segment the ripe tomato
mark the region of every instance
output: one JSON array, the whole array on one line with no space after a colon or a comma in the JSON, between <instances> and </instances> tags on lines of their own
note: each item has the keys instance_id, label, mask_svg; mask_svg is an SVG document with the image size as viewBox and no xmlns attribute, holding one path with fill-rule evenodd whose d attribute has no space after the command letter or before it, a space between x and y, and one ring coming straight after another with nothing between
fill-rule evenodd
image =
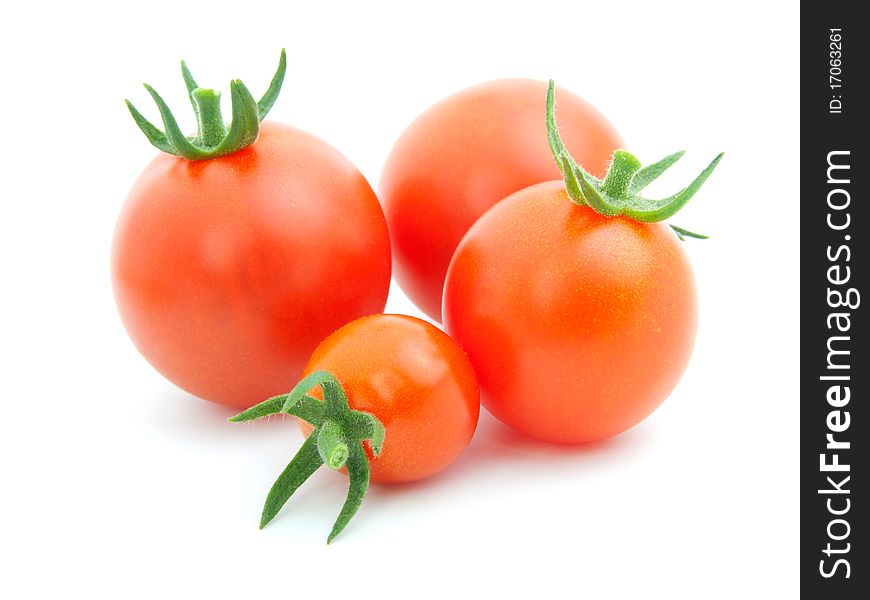
<instances>
[{"instance_id":1,"label":"ripe tomato","mask_svg":"<svg viewBox=\"0 0 870 600\"><path fill-rule=\"evenodd\" d=\"M383 310L388 292L391 258L386 224L376 196L361 173L342 154L318 138L294 128L266 121L261 124L257 143L236 152L206 160L187 160L167 154L158 155L145 169L130 192L116 228L112 254L112 279L119 312L131 337L145 358L167 378L193 395L242 409L293 387L315 345L338 327L356 318Z\"/></svg>"},{"instance_id":2,"label":"ripe tomato","mask_svg":"<svg viewBox=\"0 0 870 600\"><path fill-rule=\"evenodd\" d=\"M466 349L479 377L483 403L500 420L529 435L552 442L579 443L605 438L626 430L648 416L673 390L689 360L695 337L697 317L696 291L690 265L677 237L663 223L641 223L622 216L608 217L570 201L561 180L535 185L511 195L489 211L470 230L459 245L448 272L444 298L445 329Z\"/></svg>"},{"instance_id":3,"label":"ripe tomato","mask_svg":"<svg viewBox=\"0 0 870 600\"><path fill-rule=\"evenodd\" d=\"M456 459L470 442L478 421L480 406L478 386L473 368L463 350L445 333L428 323L412 317L400 315L375 315L356 320L340 328L317 347L305 368L305 375L318 371L327 371L333 374L344 389L351 409L371 413L383 423L386 433L382 454L371 462L371 480L383 482L406 482L428 477L442 470ZM313 429L309 423L299 420L300 426L307 435Z\"/></svg>"},{"instance_id":4,"label":"ripe tomato","mask_svg":"<svg viewBox=\"0 0 870 600\"><path fill-rule=\"evenodd\" d=\"M480 84L447 97L424 112L404 131L389 154L380 179L379 192L391 234L396 279L412 301L432 318L440 321L443 284L450 259L464 233L491 206L509 194L530 185L559 178L559 171L548 149L544 112L547 83L522 79L503 79ZM613 127L596 109L577 96L563 89L558 94L563 136L577 159L595 175L602 175L613 152L624 144Z\"/></svg>"}]
</instances>

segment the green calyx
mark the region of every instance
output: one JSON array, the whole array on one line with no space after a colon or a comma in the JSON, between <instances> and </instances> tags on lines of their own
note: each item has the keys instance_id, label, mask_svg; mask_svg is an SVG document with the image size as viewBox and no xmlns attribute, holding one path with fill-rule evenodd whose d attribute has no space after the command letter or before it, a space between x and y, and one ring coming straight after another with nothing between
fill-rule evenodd
<instances>
[{"instance_id":1,"label":"green calyx","mask_svg":"<svg viewBox=\"0 0 870 600\"><path fill-rule=\"evenodd\" d=\"M649 199L640 195L641 191L681 158L685 152L676 152L653 164L643 167L638 159L626 150L616 150L606 176L603 180L593 176L576 163L564 145L555 120L554 82L550 80L547 98L547 124L549 144L553 155L564 177L567 192L572 201L580 205L589 207L603 215L611 217L623 215L637 221L648 223L664 221L674 215L691 199L717 166L724 154L720 153L693 182L677 193L660 200ZM706 240L706 236L670 225L681 241L688 237Z\"/></svg>"},{"instance_id":2,"label":"green calyx","mask_svg":"<svg viewBox=\"0 0 870 600\"><path fill-rule=\"evenodd\" d=\"M273 105L280 91L286 71L286 52L282 49L278 68L266 92L258 103L247 88L240 80L232 80L230 86L232 118L228 126L224 124L220 104L220 93L208 88L200 88L183 60L181 64L182 73L193 109L197 119L198 133L193 137L187 137L182 133L174 116L160 95L149 84L143 84L159 109L164 126L163 132L146 119L129 100L125 101L134 121L152 144L162 151L190 160L204 160L233 153L254 143L259 136L259 125Z\"/></svg>"},{"instance_id":3,"label":"green calyx","mask_svg":"<svg viewBox=\"0 0 870 600\"><path fill-rule=\"evenodd\" d=\"M350 409L344 390L336 378L327 371L317 371L303 378L290 393L271 398L229 419L232 422L244 422L279 413L295 415L315 427L300 449L274 483L265 501L260 523L261 530L273 519L296 490L319 468L324 465L336 470L346 466L349 478L349 490L346 500L327 540L329 544L346 526L357 511L369 486L370 474L368 460L362 443L368 440L375 457L381 455L385 434L384 426L376 417L368 413ZM307 393L316 386L320 386L324 399L323 403Z\"/></svg>"}]
</instances>

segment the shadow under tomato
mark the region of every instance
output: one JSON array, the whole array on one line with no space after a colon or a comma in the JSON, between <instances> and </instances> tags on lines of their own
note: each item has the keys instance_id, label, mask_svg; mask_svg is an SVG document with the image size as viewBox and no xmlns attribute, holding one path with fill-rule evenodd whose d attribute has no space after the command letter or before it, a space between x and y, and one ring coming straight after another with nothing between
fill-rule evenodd
<instances>
[{"instance_id":1,"label":"shadow under tomato","mask_svg":"<svg viewBox=\"0 0 870 600\"><path fill-rule=\"evenodd\" d=\"M536 470L560 465L599 466L626 461L649 445L655 429L643 423L619 435L600 441L576 445L547 443L533 438L504 425L482 408L477 430L469 446L456 462L434 476L420 481L394 484L373 484L380 494L403 494L456 480L472 479L501 468ZM246 444L254 437L265 437L271 440L286 440L286 451L290 457L302 442L302 434L291 416L275 415L253 422L237 424L229 423L227 419L237 413L237 409L199 399L180 390L173 390L143 415L159 431L174 438L220 444L224 447L237 441Z\"/></svg>"},{"instance_id":2,"label":"shadow under tomato","mask_svg":"<svg viewBox=\"0 0 870 600\"><path fill-rule=\"evenodd\" d=\"M510 494L519 487L548 487L569 477L576 478L603 472L621 473L625 464L642 455L653 443L655 428L641 425L613 438L583 445L562 445L542 442L511 429L483 410L477 431L469 447L457 461L439 474L423 480L401 484L374 484L370 489L364 508L355 518L354 531L361 531L366 523L381 527L406 513L405 507L412 507L411 513L417 517L399 517L407 520L397 527L413 533L413 519L451 505L471 491L475 500L465 505L464 510L478 513L484 518L493 502L503 494ZM356 534L349 532L348 539ZM407 532L396 535L413 535Z\"/></svg>"},{"instance_id":3,"label":"shadow under tomato","mask_svg":"<svg viewBox=\"0 0 870 600\"><path fill-rule=\"evenodd\" d=\"M601 441L579 445L565 445L542 442L511 429L482 409L477 430L469 446L456 462L440 473L420 481L395 484L372 484L365 508L354 518L358 525L377 522L408 502L418 503L437 502L465 488L479 487L483 488L496 487L520 474L525 484L536 485L571 472L573 476L606 469L616 470L649 447L655 434L655 428L642 424L620 435ZM209 447L233 454L239 452L269 453L262 458L269 466L261 465L248 471L255 472L263 469L276 476L302 443L302 435L292 417L277 415L249 423L233 424L226 420L237 413L236 409L198 399L179 389L166 394L141 416L149 421L154 431L178 441L190 441L207 451ZM340 508L347 491L347 476L322 469L294 494L292 502L275 520L270 529L278 532L301 527L328 528ZM203 456L216 456L211 452L204 452ZM264 483L263 495L269 491Z\"/></svg>"},{"instance_id":4,"label":"shadow under tomato","mask_svg":"<svg viewBox=\"0 0 870 600\"><path fill-rule=\"evenodd\" d=\"M238 444L247 446L255 439L270 445L277 440L284 440L288 460L302 443L302 436L292 416L274 415L253 422L231 423L227 419L239 413L238 409L198 398L178 389L172 389L168 393L162 394L135 417L146 421L153 433L159 437L168 437L177 442L186 443L191 441L203 445L203 450L207 450L207 445L217 445L222 449Z\"/></svg>"},{"instance_id":5,"label":"shadow under tomato","mask_svg":"<svg viewBox=\"0 0 870 600\"><path fill-rule=\"evenodd\" d=\"M543 442L510 428L482 409L478 428L469 446L456 462L440 473L420 481L396 484L377 484L372 487L376 495L386 497L416 493L420 491L453 483L470 482L502 469L522 472L531 478L569 465L575 470L604 468L629 460L649 446L654 435L654 428L641 425L619 435L600 441L574 445Z\"/></svg>"}]
</instances>

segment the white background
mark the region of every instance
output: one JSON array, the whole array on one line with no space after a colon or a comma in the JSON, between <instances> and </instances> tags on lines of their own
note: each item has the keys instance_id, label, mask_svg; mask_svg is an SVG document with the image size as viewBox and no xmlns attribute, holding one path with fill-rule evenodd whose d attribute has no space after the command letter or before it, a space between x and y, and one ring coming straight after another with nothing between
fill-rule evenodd
<instances>
[{"instance_id":1,"label":"white background","mask_svg":"<svg viewBox=\"0 0 870 600\"><path fill-rule=\"evenodd\" d=\"M182 2L10 4L0 24L3 136L0 146L0 211L2 420L1 596L5 598L241 598L355 594L363 598L467 597L712 598L797 597L798 565L798 23L796 2L447 2L430 3L244 2L193 8ZM117 318L109 283L109 246L115 220L131 182L155 152L134 125L121 100L127 96L156 121L156 113L140 83L146 80L162 93L186 127L193 125L177 63L185 57L200 82L222 89L238 76L258 95L265 89L283 45L289 53L288 80L270 117L311 131L344 151L376 187L381 164L395 138L414 116L442 96L480 81L504 76L551 77L603 110L642 160L651 161L682 147L690 152L653 192L680 188L721 149L727 153L718 170L677 220L680 225L713 235L708 242L686 242L700 286L701 319L697 346L687 374L669 400L650 419L616 439L586 447L552 447L519 437L484 413L477 435L462 459L441 475L419 484L373 488L356 518L332 547L323 542L345 494L345 479L332 472L318 473L265 531L256 527L263 496L302 438L292 423L231 427L226 409L192 398L162 379L135 351ZM420 315L394 286L387 311Z\"/></svg>"}]
</instances>

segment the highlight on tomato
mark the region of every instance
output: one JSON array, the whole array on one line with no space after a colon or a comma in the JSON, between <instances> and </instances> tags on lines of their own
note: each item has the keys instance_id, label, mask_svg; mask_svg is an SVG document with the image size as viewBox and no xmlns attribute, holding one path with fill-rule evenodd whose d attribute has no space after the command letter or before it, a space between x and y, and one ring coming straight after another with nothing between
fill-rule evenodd
<instances>
[{"instance_id":1,"label":"highlight on tomato","mask_svg":"<svg viewBox=\"0 0 870 600\"><path fill-rule=\"evenodd\" d=\"M399 137L386 160L380 179L379 192L390 231L397 282L412 301L431 318L441 321L442 291L449 261L462 237L473 223L497 202L512 193L533 184L558 178L560 174L546 143L546 126L539 107L547 89L546 82L524 79L501 79L470 87L441 100L418 116ZM624 145L622 139L605 117L591 105L568 90L559 90L563 135L579 160L593 175L603 175L614 151Z\"/></svg>"},{"instance_id":2,"label":"highlight on tomato","mask_svg":"<svg viewBox=\"0 0 870 600\"><path fill-rule=\"evenodd\" d=\"M358 509L371 481L389 483L414 481L436 474L456 460L470 442L478 421L480 408L478 384L472 365L463 351L447 334L427 322L410 316L381 314L360 318L338 329L317 347L304 370L305 376L290 393L273 397L229 419L233 422L248 421L279 413L295 415L308 438L268 492L259 527L268 525L299 486L323 464L335 470L346 468L350 492L328 538L328 544L343 530Z\"/></svg>"},{"instance_id":3,"label":"highlight on tomato","mask_svg":"<svg viewBox=\"0 0 870 600\"><path fill-rule=\"evenodd\" d=\"M118 309L129 335L143 356L165 377L195 396L243 409L294 385L314 347L338 327L359 317L383 311L388 293L391 269L390 245L385 219L374 192L359 170L335 148L307 132L263 119L275 103L286 72L286 54L282 51L278 69L264 96L257 102L240 80L230 82L232 118L227 126L222 118L219 92L199 86L183 62L182 73L198 125L198 134L186 138L165 102L150 85L145 86L158 108L164 129L154 126L128 101L134 121L160 153L142 172L128 196L116 226L112 251L112 281Z\"/></svg>"},{"instance_id":4,"label":"highlight on tomato","mask_svg":"<svg viewBox=\"0 0 870 600\"><path fill-rule=\"evenodd\" d=\"M578 443L602 439L625 431L652 413L674 389L690 358L695 337L698 312L694 276L680 241L687 237L705 237L663 223L687 203L717 166L721 153L686 189L658 201L641 196L641 191L681 157L682 151L644 168L634 156L623 150L616 151L605 178L599 179L577 164L568 152L556 126L552 81L547 96L548 137L552 154L565 180L538 184L516 192L493 207L472 226L459 245L449 267L444 294L444 327L468 353L478 376L484 406L501 421L526 434L549 442Z\"/></svg>"}]
</instances>

